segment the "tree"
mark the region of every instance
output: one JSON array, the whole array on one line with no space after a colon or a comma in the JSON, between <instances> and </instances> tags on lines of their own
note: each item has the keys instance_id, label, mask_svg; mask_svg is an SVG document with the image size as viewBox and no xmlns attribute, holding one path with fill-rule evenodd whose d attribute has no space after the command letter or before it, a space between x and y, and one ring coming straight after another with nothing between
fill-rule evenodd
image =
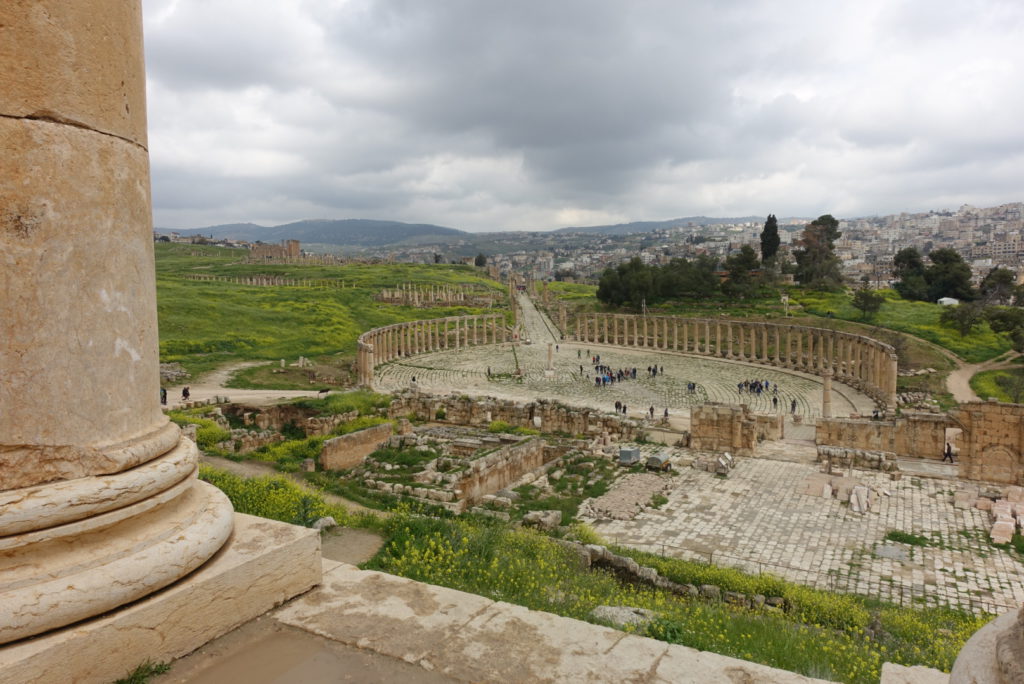
<instances>
[{"instance_id":1,"label":"tree","mask_svg":"<svg viewBox=\"0 0 1024 684\"><path fill-rule=\"evenodd\" d=\"M933 251L929 254L929 259L932 263L925 271L925 279L928 284L928 299L933 302L944 297L950 297L969 302L975 298L975 293L971 283L971 268L953 248L941 248Z\"/></svg>"},{"instance_id":2,"label":"tree","mask_svg":"<svg viewBox=\"0 0 1024 684\"><path fill-rule=\"evenodd\" d=\"M774 214L770 214L767 218L760 236L761 259L762 263L767 262L775 257L778 251L781 242L778 230L777 220Z\"/></svg>"},{"instance_id":3,"label":"tree","mask_svg":"<svg viewBox=\"0 0 1024 684\"><path fill-rule=\"evenodd\" d=\"M487 262L487 257L483 253L479 253L475 258L474 263L476 267L482 267L486 266Z\"/></svg>"},{"instance_id":4,"label":"tree","mask_svg":"<svg viewBox=\"0 0 1024 684\"><path fill-rule=\"evenodd\" d=\"M1013 403L1020 403L1024 397L1024 370L1018 369L1013 369L1004 374L996 375L995 380L996 384L1004 391Z\"/></svg>"},{"instance_id":5,"label":"tree","mask_svg":"<svg viewBox=\"0 0 1024 684\"><path fill-rule=\"evenodd\" d=\"M824 290L838 289L842 284L839 258L834 254L834 243L842 235L838 229L839 221L827 213L807 225L798 241L798 248L794 253L796 260L796 281L815 289Z\"/></svg>"},{"instance_id":6,"label":"tree","mask_svg":"<svg viewBox=\"0 0 1024 684\"><path fill-rule=\"evenodd\" d=\"M1007 307L996 307L994 306L985 308L984 314L992 330L997 333L1012 333L1015 329L1020 329L1024 330L1024 309Z\"/></svg>"},{"instance_id":7,"label":"tree","mask_svg":"<svg viewBox=\"0 0 1024 684\"><path fill-rule=\"evenodd\" d=\"M741 298L745 298L755 295L757 288L757 284L752 273L759 265L757 254L751 246L745 244L739 252L726 258L725 267L728 272L728 279L722 283L722 291L724 295Z\"/></svg>"},{"instance_id":8,"label":"tree","mask_svg":"<svg viewBox=\"0 0 1024 684\"><path fill-rule=\"evenodd\" d=\"M880 309L885 300L883 295L873 290L864 287L859 289L855 292L851 303L853 307L861 311L862 317L866 320L870 320Z\"/></svg>"},{"instance_id":9,"label":"tree","mask_svg":"<svg viewBox=\"0 0 1024 684\"><path fill-rule=\"evenodd\" d=\"M913 247L908 247L898 251L893 260L894 272L898 280L893 286L903 299L923 301L928 300L928 287L925 278L925 265L923 259L917 249Z\"/></svg>"},{"instance_id":10,"label":"tree","mask_svg":"<svg viewBox=\"0 0 1024 684\"><path fill-rule=\"evenodd\" d=\"M1006 268L994 267L983 279L979 288L980 293L987 303L1007 304L1015 294L1016 278L1014 272Z\"/></svg>"},{"instance_id":11,"label":"tree","mask_svg":"<svg viewBox=\"0 0 1024 684\"><path fill-rule=\"evenodd\" d=\"M944 325L956 329L959 333L961 337L965 337L982 321L983 315L982 307L974 303L964 303L956 306L946 307L940 316L940 322Z\"/></svg>"}]
</instances>

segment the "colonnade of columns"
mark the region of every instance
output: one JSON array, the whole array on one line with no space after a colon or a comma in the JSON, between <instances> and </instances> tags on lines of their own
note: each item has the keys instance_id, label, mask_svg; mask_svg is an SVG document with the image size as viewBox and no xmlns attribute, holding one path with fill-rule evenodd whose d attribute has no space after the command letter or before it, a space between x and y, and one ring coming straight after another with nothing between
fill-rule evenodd
<instances>
[{"instance_id":1,"label":"colonnade of columns","mask_svg":"<svg viewBox=\"0 0 1024 684\"><path fill-rule=\"evenodd\" d=\"M358 339L357 369L360 385L372 387L375 367L398 358L437 351L456 350L466 347L510 341L510 333L501 314L491 314L422 320L393 324L365 332Z\"/></svg>"},{"instance_id":2,"label":"colonnade of columns","mask_svg":"<svg viewBox=\"0 0 1024 684\"><path fill-rule=\"evenodd\" d=\"M575 322L575 338L579 341L704 355L819 374L829 371L836 380L854 387L891 407L896 406L897 357L892 347L869 337L827 329L779 324L718 319L702 319L598 313L579 315Z\"/></svg>"}]
</instances>

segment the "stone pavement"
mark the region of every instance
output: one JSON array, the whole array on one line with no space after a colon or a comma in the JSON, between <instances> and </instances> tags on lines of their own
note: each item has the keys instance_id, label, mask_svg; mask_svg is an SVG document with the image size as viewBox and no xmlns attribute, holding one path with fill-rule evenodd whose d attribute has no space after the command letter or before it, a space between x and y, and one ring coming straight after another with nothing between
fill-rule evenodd
<instances>
[{"instance_id":1,"label":"stone pavement","mask_svg":"<svg viewBox=\"0 0 1024 684\"><path fill-rule=\"evenodd\" d=\"M787 412L795 398L799 416L810 419L821 414L821 378L759 365L663 351L641 350L555 340L554 327L527 297L521 297L522 319L530 344L503 344L419 355L377 367L375 386L385 392L409 387L414 376L420 390L442 394L453 392L530 401L540 398L555 399L570 404L612 411L615 400L625 402L633 416L639 416L653 405L659 419L667 407L672 415L689 412L691 406L705 402L748 403L756 413ZM869 414L874 406L872 399L843 384L833 383L833 415L844 416L853 413ZM601 356L601 364L614 368L638 368L637 379L602 387L594 386L594 365L590 360L591 355ZM778 406L773 408L771 392L759 396L737 392L737 383L757 379L779 385ZM546 376L548 342L557 342L560 348L554 356L554 374ZM665 370L655 378L649 377L646 367L656 365ZM696 392L687 392L687 382L696 382Z\"/></svg>"},{"instance_id":2,"label":"stone pavement","mask_svg":"<svg viewBox=\"0 0 1024 684\"><path fill-rule=\"evenodd\" d=\"M862 515L853 512L846 503L797 493L801 482L820 468L815 464L741 457L728 479L687 467L677 469L667 503L657 510L647 509L630 521L586 519L606 540L670 556L702 560L755 572L765 572L819 588L876 597L902 604L946 605L977 612L1001 613L1024 602L1024 565L1015 553L996 548L988 540L989 517L986 511L953 508L954 480L904 475L898 482L877 471L853 471L853 479L891 494L878 496L872 511ZM923 547L885 541L886 532L894 530L932 538L933 544ZM663 451L666 447L646 445L644 452ZM676 450L681 460L690 455L687 450Z\"/></svg>"}]
</instances>

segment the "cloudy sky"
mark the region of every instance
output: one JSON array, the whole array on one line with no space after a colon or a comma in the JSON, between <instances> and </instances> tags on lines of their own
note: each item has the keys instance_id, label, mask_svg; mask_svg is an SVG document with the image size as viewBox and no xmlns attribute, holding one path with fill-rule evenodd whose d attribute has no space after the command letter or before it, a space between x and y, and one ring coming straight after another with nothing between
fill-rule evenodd
<instances>
[{"instance_id":1,"label":"cloudy sky","mask_svg":"<svg viewBox=\"0 0 1024 684\"><path fill-rule=\"evenodd\" d=\"M270 225L308 218L372 218L434 223L472 231L551 228L702 215L856 216L1024 201L1024 4L1016 0L860 0L853 2L776 0L144 0L155 224L176 229L248 221Z\"/></svg>"}]
</instances>

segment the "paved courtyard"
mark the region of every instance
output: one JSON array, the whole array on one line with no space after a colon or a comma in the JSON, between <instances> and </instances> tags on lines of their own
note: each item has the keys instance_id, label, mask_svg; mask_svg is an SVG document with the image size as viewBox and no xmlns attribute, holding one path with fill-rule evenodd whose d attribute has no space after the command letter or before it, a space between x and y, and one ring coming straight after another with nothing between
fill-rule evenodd
<instances>
[{"instance_id":1,"label":"paved courtyard","mask_svg":"<svg viewBox=\"0 0 1024 684\"><path fill-rule=\"evenodd\" d=\"M753 572L763 572L824 589L868 595L907 605L945 605L976 611L1001 613L1024 602L1024 566L1015 554L995 547L988 541L989 515L979 510L953 508L953 493L959 483L955 480L904 475L898 482L877 471L853 471L853 477L867 486L890 493L878 496L872 511L862 515L853 512L846 503L798 493L801 482L819 469L814 464L742 457L727 479L688 467L677 469L668 503L657 509L647 509L631 521L587 519L606 540L669 556L704 560ZM933 545L922 547L886 541L885 534L893 529L930 538ZM644 450L664 449L647 445Z\"/></svg>"},{"instance_id":2,"label":"paved courtyard","mask_svg":"<svg viewBox=\"0 0 1024 684\"><path fill-rule=\"evenodd\" d=\"M543 397L571 404L611 411L616 400L627 404L631 416L639 416L653 405L659 419L667 407L671 415L688 414L688 407L705 402L748 403L755 412L788 412L795 399L799 416L810 419L821 414L821 380L816 376L779 370L758 365L662 351L642 350L569 342L556 339L553 326L528 298L521 297L523 321L530 344L503 344L424 354L400 360L377 368L375 386L386 392L410 386L413 377L421 390L434 393L458 392L473 395L488 395L530 402ZM833 414L870 413L874 405L870 398L843 384L833 383ZM592 355L600 355L601 364L615 369L638 368L637 379L602 387L595 386ZM773 406L773 393L757 395L737 392L737 383L757 379L779 385L778 404ZM559 344L550 378L546 373L548 342ZM665 371L651 378L645 369L654 364ZM696 390L690 393L686 386L696 382ZM516 376L517 366L523 373Z\"/></svg>"}]
</instances>

